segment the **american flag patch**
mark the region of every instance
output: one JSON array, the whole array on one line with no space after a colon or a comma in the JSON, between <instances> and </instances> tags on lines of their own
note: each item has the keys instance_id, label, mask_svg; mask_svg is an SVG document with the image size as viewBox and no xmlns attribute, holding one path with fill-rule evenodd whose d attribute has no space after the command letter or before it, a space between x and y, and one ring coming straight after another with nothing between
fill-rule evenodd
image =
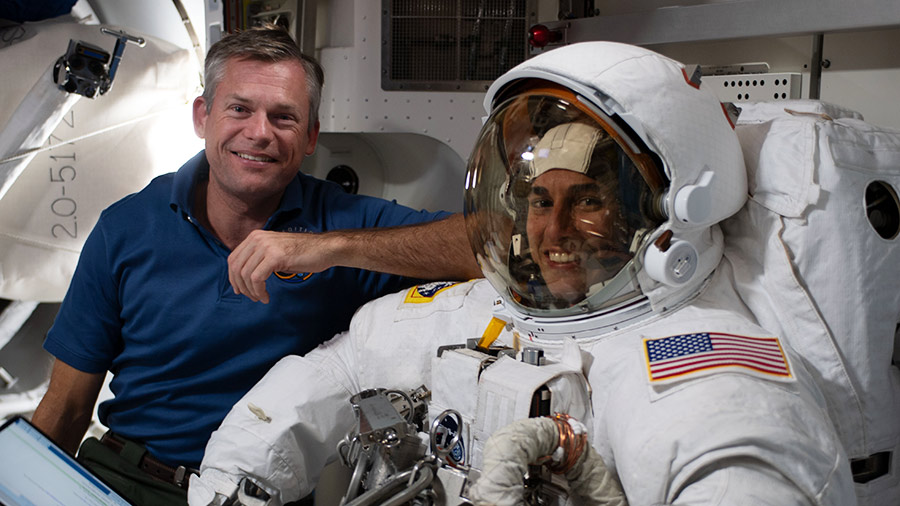
<instances>
[{"instance_id":1,"label":"american flag patch","mask_svg":"<svg viewBox=\"0 0 900 506\"><path fill-rule=\"evenodd\" d=\"M651 383L666 382L702 372L710 372L723 368L732 368L739 371L770 378L792 379L790 366L777 337L751 337L722 333L704 332L653 339L644 339L645 358Z\"/></svg>"}]
</instances>

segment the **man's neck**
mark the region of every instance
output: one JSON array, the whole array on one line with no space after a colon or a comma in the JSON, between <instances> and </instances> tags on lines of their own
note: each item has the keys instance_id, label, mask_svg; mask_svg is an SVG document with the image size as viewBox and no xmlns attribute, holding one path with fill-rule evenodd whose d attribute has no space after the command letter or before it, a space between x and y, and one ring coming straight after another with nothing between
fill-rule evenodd
<instances>
[{"instance_id":1,"label":"man's neck","mask_svg":"<svg viewBox=\"0 0 900 506\"><path fill-rule=\"evenodd\" d=\"M263 228L269 218L276 210L279 199L270 198L256 203L248 203L234 196L215 191L209 180L199 182L195 189L194 204L195 215L202 225L223 243L229 250L233 250L239 244L254 230Z\"/></svg>"}]
</instances>

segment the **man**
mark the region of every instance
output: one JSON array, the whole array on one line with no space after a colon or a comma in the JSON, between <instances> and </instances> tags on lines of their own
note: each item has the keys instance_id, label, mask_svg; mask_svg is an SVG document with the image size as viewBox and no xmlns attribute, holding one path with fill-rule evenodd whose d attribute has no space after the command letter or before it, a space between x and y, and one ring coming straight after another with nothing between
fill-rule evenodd
<instances>
[{"instance_id":1,"label":"man","mask_svg":"<svg viewBox=\"0 0 900 506\"><path fill-rule=\"evenodd\" d=\"M346 327L359 304L413 283L402 276L468 278L479 272L465 240L462 216L419 212L379 199L344 194L337 186L297 173L304 157L314 152L319 129L317 117L323 76L318 63L302 54L286 32L269 28L248 30L223 39L211 47L206 63L206 90L194 103L194 128L207 148L174 174L165 175L106 210L86 243L73 281L44 347L57 357L48 391L34 415L34 423L74 453L90 421L92 410L107 370L115 374L110 386L116 397L100 406L100 418L111 430L100 442L88 439L79 456L138 504L185 502L186 469L199 466L206 440L230 407L283 355L305 353Z\"/></svg>"},{"instance_id":2,"label":"man","mask_svg":"<svg viewBox=\"0 0 900 506\"><path fill-rule=\"evenodd\" d=\"M856 503L848 460L830 420L823 397L801 358L780 338L757 326L734 290L732 266L722 258L723 240L718 223L737 211L747 198L746 176L739 142L719 101L675 61L639 47L595 41L563 47L523 63L502 76L488 91L489 116L470 158L466 204L468 235L486 278L500 296L496 301L483 280L455 285L435 294L430 305L414 307L413 292L389 295L360 308L347 332L302 357L283 358L232 410L208 443L200 475L191 478L190 505L205 505L232 494L244 477L261 486L277 502L298 498L315 485L320 471L353 425L349 396L373 387L411 391L424 382L431 393L426 432L437 414L453 408L462 427L459 451L450 453L451 462L479 469L486 438L515 419L529 416L547 399L550 412L566 413L584 423L588 440L619 480L629 505L704 504L852 505ZM510 323L504 330L485 331L482 348L492 339L517 351L525 346L542 350L547 364L537 366L503 356L493 359L438 346L460 344L483 329L493 313ZM449 480L423 495L442 490L461 494L476 505L522 503L522 494L507 503L484 496L485 472L471 489ZM529 439L515 432L510 445L542 462L573 453L563 440L552 453L529 453ZM378 474L375 483L391 482Z\"/></svg>"},{"instance_id":3,"label":"man","mask_svg":"<svg viewBox=\"0 0 900 506\"><path fill-rule=\"evenodd\" d=\"M532 163L534 173L527 201L526 233L532 257L549 292L566 304L583 299L589 287L610 279L634 256L627 248L635 232L626 220L624 206L618 196L619 180L616 159L610 159L612 141L600 130L586 123L566 123L549 130L537 145ZM584 171L568 170L576 166ZM573 152L581 156L573 160Z\"/></svg>"}]
</instances>

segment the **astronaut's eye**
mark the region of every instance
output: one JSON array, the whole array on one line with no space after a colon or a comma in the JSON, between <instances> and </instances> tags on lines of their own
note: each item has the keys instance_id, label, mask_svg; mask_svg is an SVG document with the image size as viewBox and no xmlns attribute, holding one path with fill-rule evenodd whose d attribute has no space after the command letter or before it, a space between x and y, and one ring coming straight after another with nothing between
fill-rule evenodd
<instances>
[{"instance_id":1,"label":"astronaut's eye","mask_svg":"<svg viewBox=\"0 0 900 506\"><path fill-rule=\"evenodd\" d=\"M869 223L881 237L888 240L896 238L900 229L900 201L893 187L882 181L874 181L867 186L865 194L866 211Z\"/></svg>"}]
</instances>

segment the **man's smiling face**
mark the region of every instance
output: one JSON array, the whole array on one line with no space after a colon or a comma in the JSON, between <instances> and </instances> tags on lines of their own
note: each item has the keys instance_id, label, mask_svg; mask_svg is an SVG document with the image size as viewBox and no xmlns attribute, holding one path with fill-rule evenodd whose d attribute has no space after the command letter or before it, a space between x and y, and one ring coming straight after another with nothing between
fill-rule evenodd
<instances>
[{"instance_id":1,"label":"man's smiling face","mask_svg":"<svg viewBox=\"0 0 900 506\"><path fill-rule=\"evenodd\" d=\"M306 75L299 62L289 60L274 63L244 59L227 61L224 74L215 91L213 103L208 105L202 97L194 101L194 121L196 134L205 139L207 158L210 164L210 191L219 192L248 203L280 197L285 187L298 171L303 157L314 152L319 126L308 132L309 103L306 88Z\"/></svg>"},{"instance_id":2,"label":"man's smiling face","mask_svg":"<svg viewBox=\"0 0 900 506\"><path fill-rule=\"evenodd\" d=\"M534 179L528 201L527 235L533 257L550 292L556 297L572 302L582 300L592 284L607 280L618 272L633 257L628 250L628 237L616 191L616 181L600 182L579 172L563 169L552 169Z\"/></svg>"}]
</instances>

